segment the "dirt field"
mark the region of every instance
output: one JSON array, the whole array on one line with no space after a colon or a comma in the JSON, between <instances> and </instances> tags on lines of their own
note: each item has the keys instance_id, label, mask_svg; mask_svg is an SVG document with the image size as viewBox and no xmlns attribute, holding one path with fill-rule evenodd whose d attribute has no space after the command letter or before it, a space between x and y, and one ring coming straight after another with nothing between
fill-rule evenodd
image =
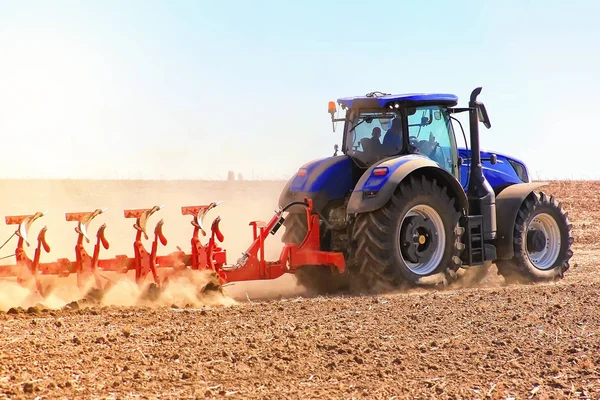
<instances>
[{"instance_id":1,"label":"dirt field","mask_svg":"<svg viewBox=\"0 0 600 400\"><path fill-rule=\"evenodd\" d=\"M185 287L157 307L127 305L127 294L134 290L123 286L109 300L117 306L65 306L68 298L57 296L43 306L26 309L36 301L9 283L0 289L0 306L4 310L21 305L23 312L0 314L0 393L9 398L186 398L281 399L312 398L326 399L459 398L600 398L600 274L596 271L600 263L600 182L552 182L546 191L560 198L568 211L574 228L575 256L565 279L556 284L533 286L505 286L493 268L481 287L385 294L372 297L308 298L290 277L264 283L238 284L226 288L233 300L186 307ZM122 218L124 208L139 208L164 203L160 218L164 218L169 253L178 245L187 250L191 229L188 218L178 214L180 206L224 200L212 217L221 214L230 263L234 261L250 240L249 219L270 219L283 183L169 182L4 182L3 215L27 213L47 209L51 212L31 232L47 224L51 251L44 259L73 258L74 226L64 221L64 212L110 207L90 231L106 220L111 249L105 255L132 254L133 221ZM0 238L11 235L13 227L1 227ZM3 249L5 255L15 249L12 243ZM278 249L275 239L272 252Z\"/></svg>"}]
</instances>

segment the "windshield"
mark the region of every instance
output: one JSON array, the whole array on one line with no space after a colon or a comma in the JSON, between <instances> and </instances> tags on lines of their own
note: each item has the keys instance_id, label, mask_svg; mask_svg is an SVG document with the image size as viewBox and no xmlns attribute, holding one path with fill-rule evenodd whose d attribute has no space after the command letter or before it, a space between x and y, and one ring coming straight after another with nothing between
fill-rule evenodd
<instances>
[{"instance_id":1,"label":"windshield","mask_svg":"<svg viewBox=\"0 0 600 400\"><path fill-rule=\"evenodd\" d=\"M345 153L357 159L366 165L369 165L384 158L400 153L403 147L402 130L401 117L391 112L362 112L353 117L351 116L347 124L346 138L343 149Z\"/></svg>"}]
</instances>

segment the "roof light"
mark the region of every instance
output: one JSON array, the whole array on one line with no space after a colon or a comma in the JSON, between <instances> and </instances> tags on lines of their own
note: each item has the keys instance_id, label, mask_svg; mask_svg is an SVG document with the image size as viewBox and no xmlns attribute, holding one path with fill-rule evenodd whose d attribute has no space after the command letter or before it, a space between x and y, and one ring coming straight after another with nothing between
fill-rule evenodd
<instances>
[{"instance_id":1,"label":"roof light","mask_svg":"<svg viewBox=\"0 0 600 400\"><path fill-rule=\"evenodd\" d=\"M334 101L329 101L328 104L328 113L331 114L335 114L336 110L336 105Z\"/></svg>"},{"instance_id":2,"label":"roof light","mask_svg":"<svg viewBox=\"0 0 600 400\"><path fill-rule=\"evenodd\" d=\"M303 177L306 176L307 171L305 170L307 169L299 169L298 174L297 172L297 176Z\"/></svg>"}]
</instances>

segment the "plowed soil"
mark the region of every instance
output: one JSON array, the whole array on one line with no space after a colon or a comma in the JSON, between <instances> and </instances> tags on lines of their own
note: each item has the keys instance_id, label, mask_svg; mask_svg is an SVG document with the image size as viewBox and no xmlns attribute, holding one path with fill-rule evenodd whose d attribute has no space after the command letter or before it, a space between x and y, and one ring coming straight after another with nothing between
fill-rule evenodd
<instances>
[{"instance_id":1,"label":"plowed soil","mask_svg":"<svg viewBox=\"0 0 600 400\"><path fill-rule=\"evenodd\" d=\"M440 291L427 290L354 297L306 297L290 276L271 282L239 284L224 288L233 299L201 305L175 296L157 306L129 305L114 296L113 305L47 304L31 307L4 291L4 308L15 307L0 316L0 393L10 398L149 398L316 399L471 398L600 398L600 249L600 182L553 182L544 190L562 200L573 224L575 257L563 281L545 285L505 286L493 267L479 287L454 287ZM283 183L260 183L240 182L236 189L187 183L187 192L165 189L163 182L137 189L131 184L95 193L114 203L116 218L106 231L122 252L130 253L133 221L125 220L125 226L108 233L122 215L122 208L153 206L151 195L162 195L176 218L178 206L218 199L213 196L219 193L234 205L220 214L231 219L229 233L233 243L229 258L233 263L250 236L247 220L270 218ZM70 256L74 235L69 225L51 258ZM81 211L89 197L67 196L77 210L56 206L56 212ZM175 222L165 217L165 225L188 231L190 226L185 218ZM77 193L87 193L95 183L69 183ZM117 205L118 193L135 192L136 199ZM43 205L30 199L26 206L35 210L11 209L16 213L35 211ZM64 203L64 193L56 193L50 200L57 205ZM188 243L184 234L169 247ZM246 216L233 218L239 208L243 208ZM49 224L48 241L56 227Z\"/></svg>"}]
</instances>

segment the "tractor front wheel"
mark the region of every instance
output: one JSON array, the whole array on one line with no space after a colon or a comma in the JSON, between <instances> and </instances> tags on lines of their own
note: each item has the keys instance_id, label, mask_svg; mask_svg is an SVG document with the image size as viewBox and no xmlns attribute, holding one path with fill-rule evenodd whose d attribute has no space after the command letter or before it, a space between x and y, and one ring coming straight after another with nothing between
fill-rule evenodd
<instances>
[{"instance_id":1,"label":"tractor front wheel","mask_svg":"<svg viewBox=\"0 0 600 400\"><path fill-rule=\"evenodd\" d=\"M509 260L497 260L496 264L500 275L504 276L506 283L525 283L551 281L562 279L563 275L570 267L569 263L573 253L571 248L573 240L567 214L552 196L540 192L540 194L533 193L523 202L516 218L513 235L513 241L514 257Z\"/></svg>"},{"instance_id":2,"label":"tractor front wheel","mask_svg":"<svg viewBox=\"0 0 600 400\"><path fill-rule=\"evenodd\" d=\"M381 283L387 286L398 287L404 282L410 285L446 285L456 280L456 272L460 265L456 263L463 247L460 241L461 231L458 225L460 214L457 210L454 199L450 197L445 187L439 185L435 179L428 179L424 174L420 179L413 177L401 184L385 206L375 211L358 215L354 235L356 246L356 261L359 271L369 289L374 289Z\"/></svg>"}]
</instances>

